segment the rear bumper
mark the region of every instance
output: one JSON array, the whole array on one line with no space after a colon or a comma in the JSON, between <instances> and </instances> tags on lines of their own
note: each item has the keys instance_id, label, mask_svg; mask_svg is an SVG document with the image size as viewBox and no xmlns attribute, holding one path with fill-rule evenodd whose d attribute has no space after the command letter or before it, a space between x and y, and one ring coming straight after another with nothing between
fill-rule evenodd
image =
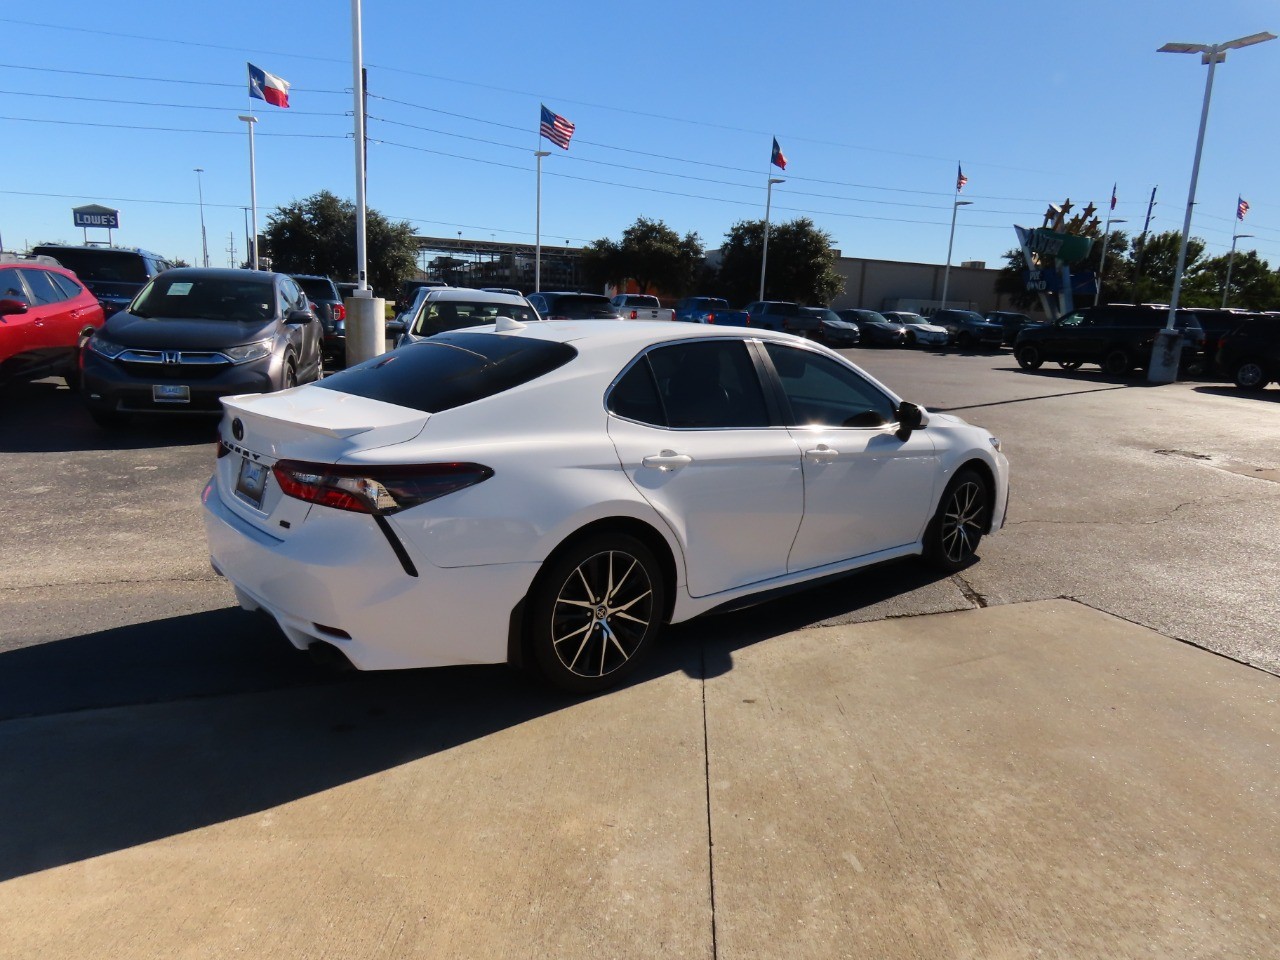
<instances>
[{"instance_id":1,"label":"rear bumper","mask_svg":"<svg viewBox=\"0 0 1280 960\"><path fill-rule=\"evenodd\" d=\"M268 612L296 648L304 649L321 640L340 650L359 670L375 670L506 662L511 611L523 597L541 566L537 563L510 563L447 568L436 567L402 540L419 574L416 578L406 574L383 534L370 516L315 506L285 540L273 537L238 517L224 505L212 480L204 499L204 520L213 568L232 583L243 608Z\"/></svg>"}]
</instances>

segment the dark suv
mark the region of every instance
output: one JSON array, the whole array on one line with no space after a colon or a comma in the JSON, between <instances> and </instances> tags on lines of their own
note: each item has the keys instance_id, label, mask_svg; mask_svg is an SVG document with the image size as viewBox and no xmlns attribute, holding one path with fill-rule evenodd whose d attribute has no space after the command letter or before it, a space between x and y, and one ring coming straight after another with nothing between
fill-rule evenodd
<instances>
[{"instance_id":1,"label":"dark suv","mask_svg":"<svg viewBox=\"0 0 1280 960\"><path fill-rule=\"evenodd\" d=\"M1234 330L1222 337L1216 351L1216 366L1219 373L1231 379L1239 389L1247 391L1263 390L1271 381L1280 380L1280 315L1244 315Z\"/></svg>"},{"instance_id":2,"label":"dark suv","mask_svg":"<svg viewBox=\"0 0 1280 960\"><path fill-rule=\"evenodd\" d=\"M586 319L622 319L620 314L607 297L601 295L570 292L540 292L527 295L527 300L538 312L543 320Z\"/></svg>"},{"instance_id":3,"label":"dark suv","mask_svg":"<svg viewBox=\"0 0 1280 960\"><path fill-rule=\"evenodd\" d=\"M139 249L57 244L41 244L32 249L31 254L53 257L65 268L72 271L98 301L106 318L127 307L139 290L151 279L174 265L158 254Z\"/></svg>"},{"instance_id":4,"label":"dark suv","mask_svg":"<svg viewBox=\"0 0 1280 960\"><path fill-rule=\"evenodd\" d=\"M1029 370L1037 369L1046 361L1057 361L1063 368L1074 369L1085 363L1096 363L1108 374L1121 376L1148 364L1158 331L1166 325L1169 308L1153 305L1112 305L1081 308L1050 323L1026 327L1019 333L1015 342L1015 355L1020 367ZM1194 313L1179 310L1175 323L1184 338L1180 365L1185 368L1198 362L1205 345L1205 335Z\"/></svg>"},{"instance_id":5,"label":"dark suv","mask_svg":"<svg viewBox=\"0 0 1280 960\"><path fill-rule=\"evenodd\" d=\"M953 340L960 348L969 350L982 346L998 349L1003 345L1004 329L1002 323L990 321L975 311L949 308L935 311L929 318L929 322L947 329Z\"/></svg>"},{"instance_id":6,"label":"dark suv","mask_svg":"<svg viewBox=\"0 0 1280 960\"><path fill-rule=\"evenodd\" d=\"M805 308L794 302L782 301L756 301L747 305L748 325L765 329L788 332L802 336L813 337L820 331L821 323L819 318L806 313Z\"/></svg>"},{"instance_id":7,"label":"dark suv","mask_svg":"<svg viewBox=\"0 0 1280 960\"><path fill-rule=\"evenodd\" d=\"M345 366L345 306L341 295L335 283L329 277L323 276L290 274L291 278L297 282L313 306L313 311L323 326L323 360L326 366Z\"/></svg>"}]
</instances>

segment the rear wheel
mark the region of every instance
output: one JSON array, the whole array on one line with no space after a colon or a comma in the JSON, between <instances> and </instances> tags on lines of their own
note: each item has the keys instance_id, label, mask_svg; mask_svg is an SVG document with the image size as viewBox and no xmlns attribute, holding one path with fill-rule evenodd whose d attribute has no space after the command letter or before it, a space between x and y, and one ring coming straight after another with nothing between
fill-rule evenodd
<instances>
[{"instance_id":1,"label":"rear wheel","mask_svg":"<svg viewBox=\"0 0 1280 960\"><path fill-rule=\"evenodd\" d=\"M1075 360L1073 361L1057 361L1060 367L1065 370L1076 370L1082 365L1082 361Z\"/></svg>"},{"instance_id":2,"label":"rear wheel","mask_svg":"<svg viewBox=\"0 0 1280 960\"><path fill-rule=\"evenodd\" d=\"M1237 388L1247 391L1263 390L1269 382L1268 374L1259 362L1252 360L1247 360L1236 366L1233 380Z\"/></svg>"},{"instance_id":3,"label":"rear wheel","mask_svg":"<svg viewBox=\"0 0 1280 960\"><path fill-rule=\"evenodd\" d=\"M949 572L953 572L967 566L973 559L982 536L990 523L991 493L985 479L975 470L966 468L960 471L948 487L925 534L924 555L929 562Z\"/></svg>"},{"instance_id":4,"label":"rear wheel","mask_svg":"<svg viewBox=\"0 0 1280 960\"><path fill-rule=\"evenodd\" d=\"M1131 372L1134 366L1134 361L1126 350L1119 347L1108 352L1100 365L1105 373L1115 376L1123 376Z\"/></svg>"},{"instance_id":5,"label":"rear wheel","mask_svg":"<svg viewBox=\"0 0 1280 960\"><path fill-rule=\"evenodd\" d=\"M1015 355L1018 363L1021 368L1027 370L1035 370L1041 367L1044 361L1038 348L1033 345L1028 344L1018 347Z\"/></svg>"},{"instance_id":6,"label":"rear wheel","mask_svg":"<svg viewBox=\"0 0 1280 960\"><path fill-rule=\"evenodd\" d=\"M575 693L591 693L611 687L632 671L652 644L664 619L666 586L658 559L641 540L620 533L596 535L570 546L545 569L533 586L531 638L533 655L545 678L556 687Z\"/></svg>"},{"instance_id":7,"label":"rear wheel","mask_svg":"<svg viewBox=\"0 0 1280 960\"><path fill-rule=\"evenodd\" d=\"M973 349L975 342L973 336L967 332L961 332L958 337L957 343L960 348L965 350L969 350Z\"/></svg>"}]
</instances>

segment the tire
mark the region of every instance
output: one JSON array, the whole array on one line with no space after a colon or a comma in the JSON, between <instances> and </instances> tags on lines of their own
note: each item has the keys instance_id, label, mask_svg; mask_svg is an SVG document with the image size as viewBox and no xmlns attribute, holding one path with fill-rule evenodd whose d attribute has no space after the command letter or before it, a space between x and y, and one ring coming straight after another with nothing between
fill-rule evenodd
<instances>
[{"instance_id":1,"label":"tire","mask_svg":"<svg viewBox=\"0 0 1280 960\"><path fill-rule=\"evenodd\" d=\"M99 427L111 430L123 428L131 422L131 416L127 413L90 407L89 411L91 418Z\"/></svg>"},{"instance_id":2,"label":"tire","mask_svg":"<svg viewBox=\"0 0 1280 960\"><path fill-rule=\"evenodd\" d=\"M916 334L912 331L908 331L906 335L906 346L910 348L918 347Z\"/></svg>"},{"instance_id":3,"label":"tire","mask_svg":"<svg viewBox=\"0 0 1280 960\"><path fill-rule=\"evenodd\" d=\"M957 339L957 346L963 350L972 350L974 347L974 339L972 335L967 332L961 332Z\"/></svg>"},{"instance_id":4,"label":"tire","mask_svg":"<svg viewBox=\"0 0 1280 960\"><path fill-rule=\"evenodd\" d=\"M1065 370L1074 370L1079 369L1082 364L1082 361L1057 361L1060 367Z\"/></svg>"},{"instance_id":5,"label":"tire","mask_svg":"<svg viewBox=\"0 0 1280 960\"><path fill-rule=\"evenodd\" d=\"M971 562L990 520L992 494L985 479L973 469L966 468L959 471L947 488L925 533L924 556L929 563L949 572L960 570Z\"/></svg>"},{"instance_id":6,"label":"tire","mask_svg":"<svg viewBox=\"0 0 1280 960\"><path fill-rule=\"evenodd\" d=\"M1105 373L1115 376L1123 376L1129 374L1134 366L1134 361L1126 350L1117 347L1106 354L1101 364L1102 369Z\"/></svg>"},{"instance_id":7,"label":"tire","mask_svg":"<svg viewBox=\"0 0 1280 960\"><path fill-rule=\"evenodd\" d=\"M617 684L634 669L653 644L665 614L667 586L659 562L650 549L638 539L621 533L595 535L571 545L543 568L531 591L531 644L534 661L549 684L572 693L595 693Z\"/></svg>"},{"instance_id":8,"label":"tire","mask_svg":"<svg viewBox=\"0 0 1280 960\"><path fill-rule=\"evenodd\" d=\"M1020 367L1025 370L1035 370L1040 368L1044 361L1038 348L1033 345L1027 344L1017 349L1015 356Z\"/></svg>"},{"instance_id":9,"label":"tire","mask_svg":"<svg viewBox=\"0 0 1280 960\"><path fill-rule=\"evenodd\" d=\"M297 369L295 361L291 357L286 360L285 368L282 380L282 385L281 389L289 389L298 385Z\"/></svg>"},{"instance_id":10,"label":"tire","mask_svg":"<svg viewBox=\"0 0 1280 960\"><path fill-rule=\"evenodd\" d=\"M1250 392L1262 390L1266 387L1270 379L1262 364L1255 360L1245 360L1236 366L1233 376L1233 382L1238 389Z\"/></svg>"}]
</instances>

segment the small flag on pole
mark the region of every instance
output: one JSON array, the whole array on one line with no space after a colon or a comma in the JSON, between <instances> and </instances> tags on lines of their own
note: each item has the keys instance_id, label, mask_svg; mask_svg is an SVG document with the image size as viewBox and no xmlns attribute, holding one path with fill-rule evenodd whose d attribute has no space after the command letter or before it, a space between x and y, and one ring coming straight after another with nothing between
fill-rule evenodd
<instances>
[{"instance_id":1,"label":"small flag on pole","mask_svg":"<svg viewBox=\"0 0 1280 960\"><path fill-rule=\"evenodd\" d=\"M963 173L962 169L958 163L958 172L956 186L956 191L958 194L968 182L968 178Z\"/></svg>"},{"instance_id":2,"label":"small flag on pole","mask_svg":"<svg viewBox=\"0 0 1280 960\"><path fill-rule=\"evenodd\" d=\"M1237 219L1242 222L1250 207L1249 203L1238 196L1237 211Z\"/></svg>"},{"instance_id":3,"label":"small flag on pole","mask_svg":"<svg viewBox=\"0 0 1280 960\"><path fill-rule=\"evenodd\" d=\"M290 83L249 63L248 62L249 95L254 98L261 99L278 107L288 108Z\"/></svg>"},{"instance_id":4,"label":"small flag on pole","mask_svg":"<svg viewBox=\"0 0 1280 960\"><path fill-rule=\"evenodd\" d=\"M1114 211L1117 203L1117 184L1113 183L1113 189L1110 201L1110 210Z\"/></svg>"},{"instance_id":5,"label":"small flag on pole","mask_svg":"<svg viewBox=\"0 0 1280 960\"><path fill-rule=\"evenodd\" d=\"M777 166L781 169L785 170L787 164L787 160L780 147L775 137L772 142L772 147L770 164Z\"/></svg>"},{"instance_id":6,"label":"small flag on pole","mask_svg":"<svg viewBox=\"0 0 1280 960\"><path fill-rule=\"evenodd\" d=\"M575 130L575 125L541 105L540 136L547 138L553 143L563 149L567 150Z\"/></svg>"}]
</instances>

